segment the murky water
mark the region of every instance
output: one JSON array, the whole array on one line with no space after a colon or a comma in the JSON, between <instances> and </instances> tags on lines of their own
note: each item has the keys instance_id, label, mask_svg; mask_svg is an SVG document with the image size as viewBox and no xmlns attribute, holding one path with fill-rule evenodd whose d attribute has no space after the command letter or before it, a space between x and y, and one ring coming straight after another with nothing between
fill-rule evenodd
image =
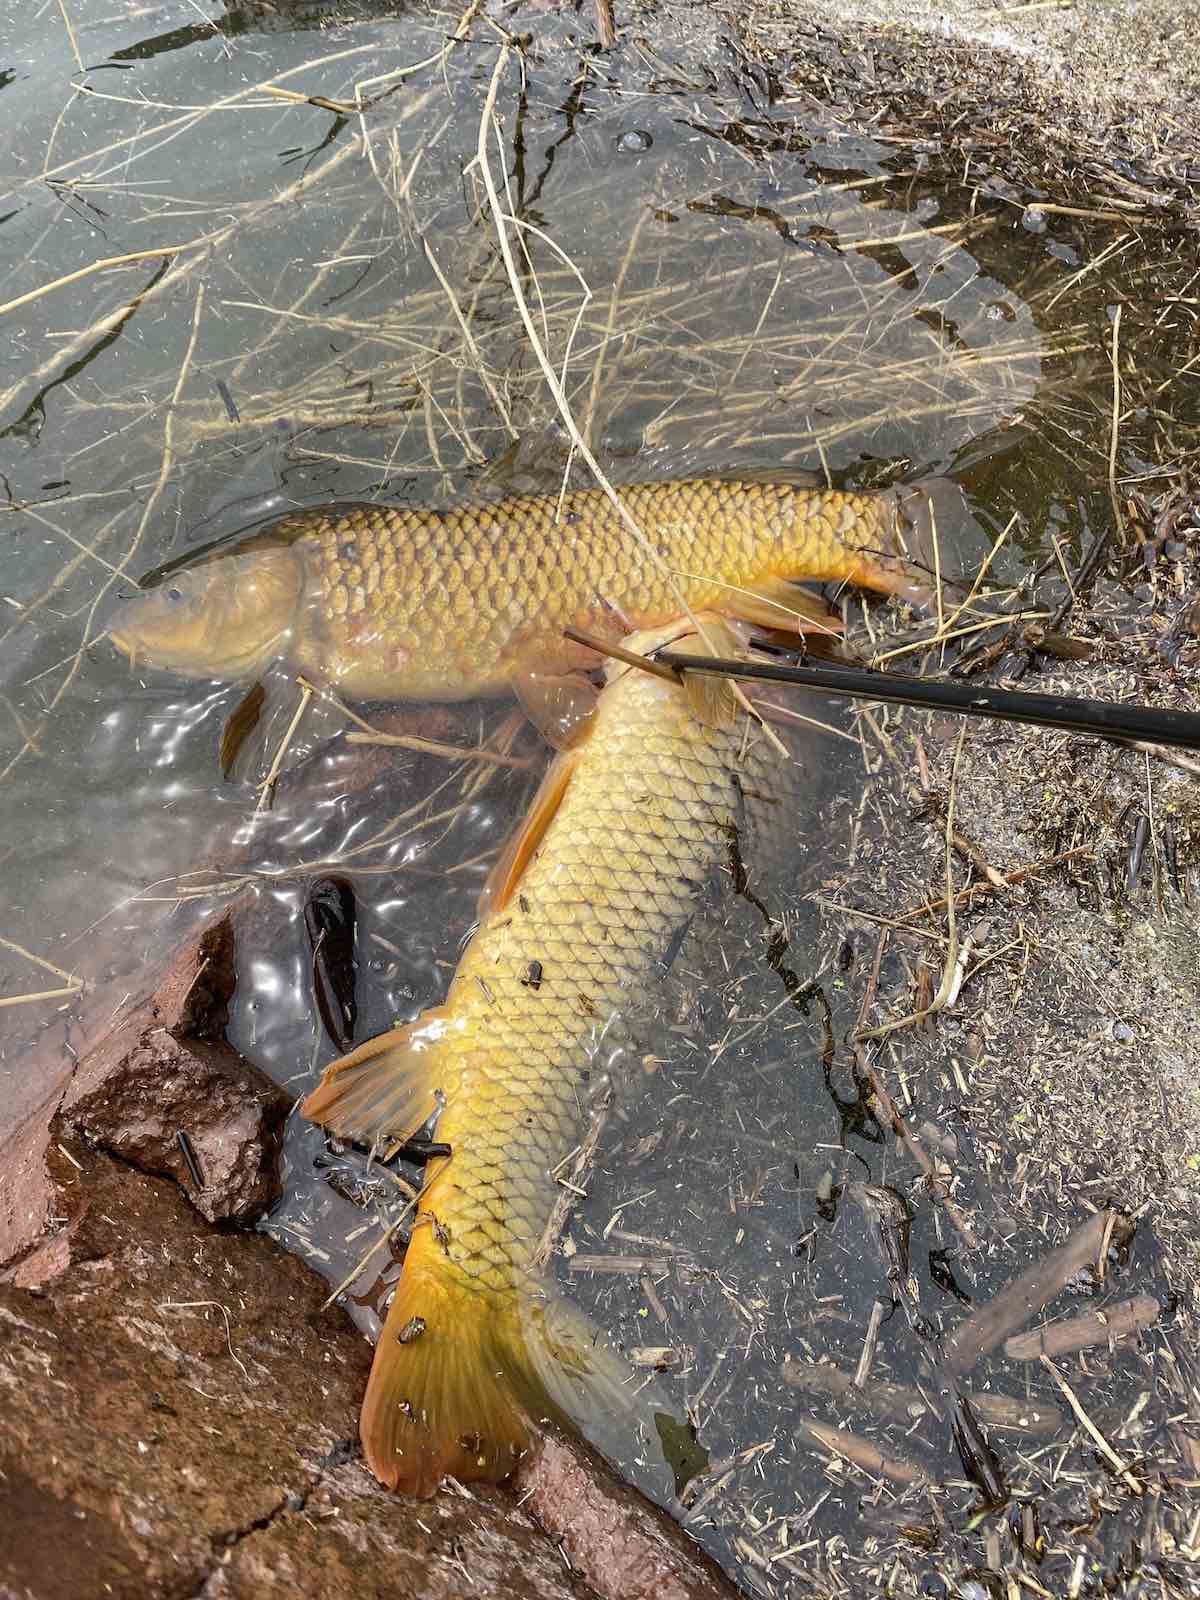
<instances>
[{"instance_id":1,"label":"murky water","mask_svg":"<svg viewBox=\"0 0 1200 1600\"><path fill-rule=\"evenodd\" d=\"M480 175L481 146L503 194L531 315L581 424L616 481L741 469L808 469L861 485L946 473L966 490L973 518L943 532L947 566L970 574L1010 522L988 581L1009 584L1047 560L1074 563L1107 513L1108 306L1126 300L1126 337L1153 330L1154 305L1138 303L1145 248L1112 225L1034 211L986 173L950 189L928 151L850 134L810 101L747 76L714 36L688 46L666 20L602 57L577 19L517 12L504 25L531 38L493 84L500 39L478 21L459 41L444 17L369 17L323 30L261 26L248 9L216 31L185 3L131 9L73 6L82 74L56 14L23 20L2 90L8 191L0 210L0 394L3 866L12 939L65 971L102 983L154 964L163 933L247 884L257 891L232 1040L297 1095L335 1053L315 1015L302 907L314 881L336 867L358 898L358 1038L441 998L488 862L537 774L496 773L482 787L436 758L346 747L340 710L315 701L291 736L275 810L255 815L256 790L297 708L296 686L272 674L263 718L227 781L218 767L219 734L245 688L132 672L102 640L107 617L141 572L282 509L338 496L430 501L560 483L570 454L513 303ZM821 943L819 895L832 862L873 825L864 747L831 737L813 744L813 788L771 908L787 924L789 964L828 1001L798 1012L765 960L761 913L730 895L706 906L639 1038L638 1091L618 1098L557 1265L571 1292L649 1366L723 1471L703 1479L688 1524L752 1588L787 1591L790 1550L863 1529L855 1488L819 1479L778 1376L785 1353L828 1353L853 1368L882 1274L836 1197L855 1179L888 1184L894 1160L847 1067L826 1052L853 1019L848 953ZM268 1226L337 1283L396 1210L381 1180L293 1118L286 1199ZM496 725L505 707L440 711L425 731L470 742ZM14 996L61 981L7 949L0 977ZM374 1320L380 1256L361 1278L352 1309L369 1330ZM929 1209L915 1219L913 1260L945 1245ZM9 1041L20 1044L49 1000L7 1012ZM492 85L499 130L480 142L481 109Z\"/></svg>"}]
</instances>

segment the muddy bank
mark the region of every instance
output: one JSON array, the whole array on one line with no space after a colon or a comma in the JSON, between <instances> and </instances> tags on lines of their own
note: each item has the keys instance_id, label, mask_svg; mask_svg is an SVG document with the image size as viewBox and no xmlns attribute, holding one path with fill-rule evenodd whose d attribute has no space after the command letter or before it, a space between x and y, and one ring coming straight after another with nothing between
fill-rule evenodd
<instances>
[{"instance_id":1,"label":"muddy bank","mask_svg":"<svg viewBox=\"0 0 1200 1600\"><path fill-rule=\"evenodd\" d=\"M1116 6L1086 1L1074 5L980 6L962 0L808 0L802 7L787 0L735 8L747 41L765 57L795 50L842 77L848 72L857 77L857 108L868 116L891 98L920 94L943 109L946 122L990 123L997 134L1028 130L1062 159L1078 154L1137 157L1162 165L1194 166L1200 146L1195 87L1200 80L1200 11L1195 4L1173 5L1160 0L1135 0Z\"/></svg>"},{"instance_id":2,"label":"muddy bank","mask_svg":"<svg viewBox=\"0 0 1200 1600\"><path fill-rule=\"evenodd\" d=\"M61 1048L66 1080L14 1130L0 1156L6 1231L0 1266L0 1591L45 1600L66 1596L244 1596L268 1594L457 1596L475 1589L516 1599L728 1600L734 1593L716 1566L661 1512L616 1480L600 1459L568 1439L551 1439L526 1463L512 1492L448 1489L427 1505L385 1494L360 1464L356 1422L372 1352L317 1275L267 1237L230 1226L257 1222L278 1195L279 1132L290 1101L223 1037L237 972L235 925L254 927L253 906L246 897L179 944L149 997L116 1005L118 1016L74 1052L54 1029L45 1044Z\"/></svg>"}]
</instances>

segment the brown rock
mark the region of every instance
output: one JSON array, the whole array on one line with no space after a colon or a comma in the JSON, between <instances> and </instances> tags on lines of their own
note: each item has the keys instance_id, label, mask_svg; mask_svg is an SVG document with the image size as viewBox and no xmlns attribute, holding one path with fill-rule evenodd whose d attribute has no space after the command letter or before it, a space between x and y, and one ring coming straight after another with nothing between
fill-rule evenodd
<instances>
[{"instance_id":1,"label":"brown rock","mask_svg":"<svg viewBox=\"0 0 1200 1600\"><path fill-rule=\"evenodd\" d=\"M0 1593L33 1600L82 1600L94 1594L129 1600L310 1595L325 1600L467 1600L589 1600L590 1594L521 1507L497 1492L417 1504L383 1493L359 1464L353 1439L371 1353L340 1309L321 1309L327 1286L263 1235L210 1229L172 1186L76 1146L77 1167L51 1150L55 1212L75 1224L71 1266L41 1294L0 1286Z\"/></svg>"},{"instance_id":2,"label":"brown rock","mask_svg":"<svg viewBox=\"0 0 1200 1600\"><path fill-rule=\"evenodd\" d=\"M232 918L229 911L183 944L152 996L127 1010L111 1029L84 1051L60 1110L61 1125L149 1172L174 1177L206 1219L250 1222L268 1208L279 1192L276 1165L280 1133L290 1103L271 1080L223 1041L229 1002L236 984ZM198 1187L189 1152L202 1181Z\"/></svg>"},{"instance_id":3,"label":"brown rock","mask_svg":"<svg viewBox=\"0 0 1200 1600\"><path fill-rule=\"evenodd\" d=\"M632 1488L620 1481L598 1455L577 1439L548 1433L529 1460L520 1466L515 1484L521 1503L549 1535L560 1542L564 1554L604 1600L736 1600L739 1593L717 1564L675 1523Z\"/></svg>"},{"instance_id":4,"label":"brown rock","mask_svg":"<svg viewBox=\"0 0 1200 1600\"><path fill-rule=\"evenodd\" d=\"M43 1233L48 1218L51 1189L45 1170L44 1153L49 1137L49 1127L70 1071L70 1062L65 1060L47 1087L43 1087L40 1099L28 1095L29 1074L26 1061L20 1063L26 1071L10 1085L6 1074L0 1077L0 1094L4 1094L12 1119L0 1135L0 1266L22 1256ZM22 1104L22 1090L30 1103ZM13 1099L7 1098L11 1086Z\"/></svg>"}]
</instances>

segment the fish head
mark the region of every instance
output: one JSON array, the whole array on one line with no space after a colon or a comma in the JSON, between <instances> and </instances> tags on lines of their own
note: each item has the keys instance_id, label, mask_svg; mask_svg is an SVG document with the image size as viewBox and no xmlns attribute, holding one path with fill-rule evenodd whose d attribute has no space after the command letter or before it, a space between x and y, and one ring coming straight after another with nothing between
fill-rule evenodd
<instances>
[{"instance_id":1,"label":"fish head","mask_svg":"<svg viewBox=\"0 0 1200 1600\"><path fill-rule=\"evenodd\" d=\"M122 605L113 620L108 637L135 664L167 669L187 676L236 678L261 669L282 650L295 618L304 577L298 558L291 549L264 549L217 558L197 567L169 575L158 585Z\"/></svg>"}]
</instances>

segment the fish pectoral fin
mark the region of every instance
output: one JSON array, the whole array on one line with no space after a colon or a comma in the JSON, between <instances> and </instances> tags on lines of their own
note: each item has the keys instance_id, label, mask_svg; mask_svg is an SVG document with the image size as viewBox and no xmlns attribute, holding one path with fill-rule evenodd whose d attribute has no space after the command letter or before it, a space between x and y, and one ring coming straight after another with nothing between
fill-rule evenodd
<instances>
[{"instance_id":1,"label":"fish pectoral fin","mask_svg":"<svg viewBox=\"0 0 1200 1600\"><path fill-rule=\"evenodd\" d=\"M513 674L512 687L529 719L552 747L560 751L570 749L584 737L596 706L598 691L589 679L577 673L549 674L533 669L523 669Z\"/></svg>"},{"instance_id":2,"label":"fish pectoral fin","mask_svg":"<svg viewBox=\"0 0 1200 1600\"><path fill-rule=\"evenodd\" d=\"M436 1007L415 1020L364 1043L327 1067L320 1083L306 1098L300 1110L307 1119L326 1127L339 1136L370 1142L391 1137L403 1141L415 1135L437 1108L434 1047L443 1029L444 1012Z\"/></svg>"},{"instance_id":3,"label":"fish pectoral fin","mask_svg":"<svg viewBox=\"0 0 1200 1600\"><path fill-rule=\"evenodd\" d=\"M841 619L830 611L819 597L781 578L724 591L719 602L722 610L734 617L775 633L795 634L819 634L840 637L844 631Z\"/></svg>"},{"instance_id":4,"label":"fish pectoral fin","mask_svg":"<svg viewBox=\"0 0 1200 1600\"><path fill-rule=\"evenodd\" d=\"M481 921L503 909L511 899L526 868L539 847L562 802L579 759L580 751L565 751L556 756L545 774L522 821L506 843L486 879L478 903L478 916Z\"/></svg>"}]
</instances>

